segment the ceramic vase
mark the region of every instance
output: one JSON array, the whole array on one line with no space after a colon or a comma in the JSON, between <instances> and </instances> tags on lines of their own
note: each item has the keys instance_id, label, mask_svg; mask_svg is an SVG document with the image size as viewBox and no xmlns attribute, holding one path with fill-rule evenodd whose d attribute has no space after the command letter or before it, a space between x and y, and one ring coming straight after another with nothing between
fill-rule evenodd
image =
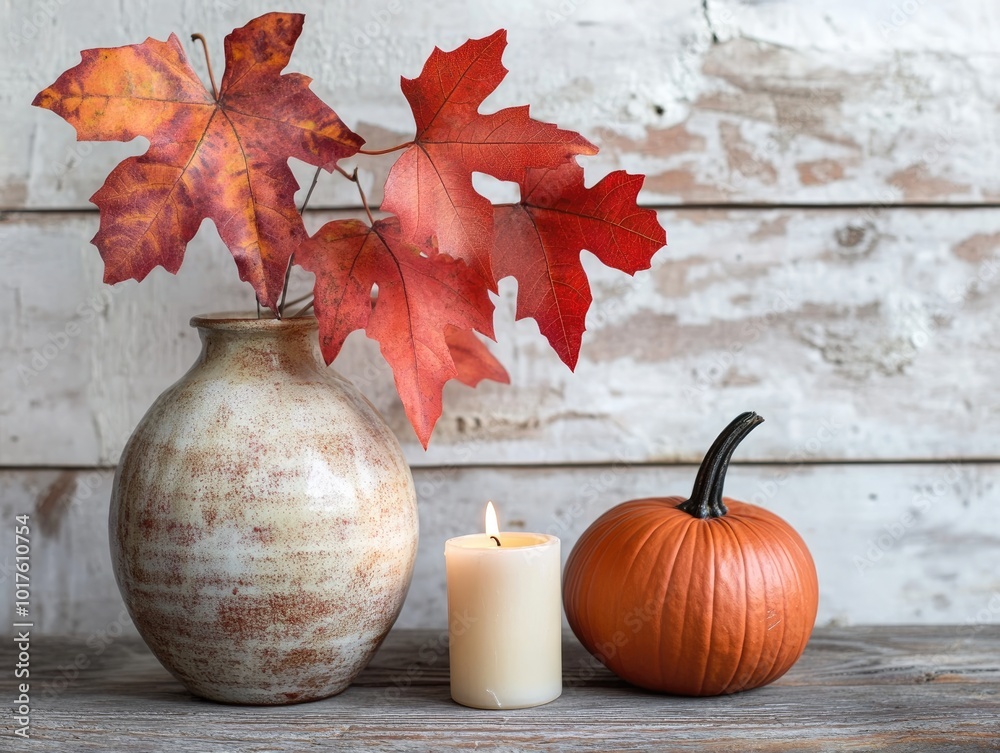
<instances>
[{"instance_id":1,"label":"ceramic vase","mask_svg":"<svg viewBox=\"0 0 1000 753\"><path fill-rule=\"evenodd\" d=\"M113 568L126 606L143 639L164 666L194 694L217 701L246 704L285 704L325 698L343 691L370 660L397 617L410 582L418 538L416 499L412 477L397 440L376 410L353 385L324 364L319 353L315 318L261 319L222 314L193 318L202 340L202 352L189 372L159 397L136 428L121 457L113 487L109 525Z\"/></svg>"}]
</instances>

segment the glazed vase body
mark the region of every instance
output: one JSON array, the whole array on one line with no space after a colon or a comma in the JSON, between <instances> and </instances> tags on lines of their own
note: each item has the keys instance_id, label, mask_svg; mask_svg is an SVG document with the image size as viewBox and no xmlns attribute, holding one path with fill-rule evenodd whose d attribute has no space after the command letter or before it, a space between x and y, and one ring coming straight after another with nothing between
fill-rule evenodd
<instances>
[{"instance_id":1,"label":"glazed vase body","mask_svg":"<svg viewBox=\"0 0 1000 753\"><path fill-rule=\"evenodd\" d=\"M399 614L410 582L418 537L416 498L411 474L395 437L374 408L353 385L325 366L319 354L315 319L260 320L219 316L192 319L202 338L203 351L191 370L156 401L136 428L123 453L114 481L109 524L113 567L124 601L141 636L163 665L195 694L217 701L251 704L280 704L320 699L344 690L369 661Z\"/></svg>"}]
</instances>

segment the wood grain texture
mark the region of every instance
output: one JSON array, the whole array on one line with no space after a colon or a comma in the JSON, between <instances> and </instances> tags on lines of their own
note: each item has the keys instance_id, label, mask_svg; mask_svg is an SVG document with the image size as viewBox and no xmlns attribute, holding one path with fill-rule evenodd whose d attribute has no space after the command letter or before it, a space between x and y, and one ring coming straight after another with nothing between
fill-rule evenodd
<instances>
[{"instance_id":1,"label":"wood grain texture","mask_svg":"<svg viewBox=\"0 0 1000 753\"><path fill-rule=\"evenodd\" d=\"M671 246L655 257L653 269L633 277L605 268L585 254L595 296L576 374L567 371L530 321L513 322L515 286L510 279L501 283L494 351L511 373L512 386L484 383L476 391L454 383L445 390L445 411L426 454L413 436L376 343L355 332L336 364L386 416L413 465L698 461L718 430L742 410L754 409L769 421L739 452L742 461L997 458L1000 429L1000 329L1000 209L859 211L790 209L761 211L663 210L661 220L670 232ZM187 320L196 313L252 306L251 290L237 279L232 260L209 227L197 236L177 279L158 269L141 284L102 285L100 257L88 242L98 223L95 215L14 213L0 220L0 261L6 269L0 315L11 324L0 331L0 465L90 466L115 464L127 437L156 396L192 365L200 345ZM307 218L313 227L335 215L321 211Z\"/></svg>"},{"instance_id":2,"label":"wood grain texture","mask_svg":"<svg viewBox=\"0 0 1000 753\"><path fill-rule=\"evenodd\" d=\"M761 505L783 517L802 535L816 562L820 587L819 624L912 623L1000 623L1000 507L996 503L1000 480L1000 464L737 466L731 468L728 494ZM482 530L485 504L488 498L496 502L504 529L552 533L561 539L564 559L588 525L609 507L628 499L688 492L694 479L694 466L639 466L617 465L563 468L428 468L415 470L421 535L412 584L397 626L412 628L444 627L447 621L443 545L447 538ZM16 513L33 515L32 571L33 607L39 631L99 636L110 629L134 633L111 572L107 527L111 471L8 471L0 473L0 520L12 521ZM13 572L13 553L5 541L0 549L0 576L7 580ZM0 620L13 621L12 601L0 601ZM45 505L55 495L62 495L58 505Z\"/></svg>"},{"instance_id":3,"label":"wood grain texture","mask_svg":"<svg viewBox=\"0 0 1000 753\"><path fill-rule=\"evenodd\" d=\"M456 750L519 751L551 750L608 751L644 750L777 751L882 750L988 751L1000 749L1000 726L995 713L1000 696L1000 628L924 627L818 628L801 660L772 686L727 697L695 699L653 695L625 685L597 663L567 634L564 646L564 693L555 703L519 711L475 711L456 705L449 697L445 633L395 630L355 685L337 697L310 704L272 708L222 706L191 697L135 638L87 643L78 638L40 638L32 643L32 751L65 751L67 744L80 751L141 750L157 753L182 745L198 751L306 751L321 746L344 750ZM11 675L4 673L0 689L8 698L14 696ZM13 663L13 646L3 645L0 657L6 667Z\"/></svg>"},{"instance_id":4,"label":"wood grain texture","mask_svg":"<svg viewBox=\"0 0 1000 753\"><path fill-rule=\"evenodd\" d=\"M587 162L596 177L618 167L649 174L643 200L653 203L709 202L806 203L996 202L1000 194L996 106L1000 93L993 42L1000 34L1000 17L992 0L967 0L959 5L885 0L751 2L747 0L635 0L612 6L593 0L535 3L383 0L373 3L260 0L122 4L110 15L81 0L9 0L2 7L5 43L0 55L0 208L82 208L120 158L144 151L144 144L76 144L72 129L55 116L29 107L33 95L78 61L79 49L135 43L174 32L185 41L193 31L207 35L221 76L223 36L267 9L305 11L308 21L291 66L315 78L314 88L374 149L398 143L412 135L412 118L397 87L400 75L415 76L435 45L450 50L466 39L509 28L510 45L504 62L512 72L488 108L531 102L535 116L577 130L602 147L602 155ZM328 180L320 188L315 206L357 206L357 195L347 183ZM357 161L375 202L392 157ZM184 41L197 70L205 77L201 51ZM312 170L298 169L301 184Z\"/></svg>"}]
</instances>

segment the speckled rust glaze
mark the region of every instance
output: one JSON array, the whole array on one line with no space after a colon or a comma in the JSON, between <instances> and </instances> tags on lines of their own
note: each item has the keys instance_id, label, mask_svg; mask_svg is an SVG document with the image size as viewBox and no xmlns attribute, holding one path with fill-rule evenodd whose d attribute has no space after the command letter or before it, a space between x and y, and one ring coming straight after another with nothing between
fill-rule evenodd
<instances>
[{"instance_id":1,"label":"speckled rust glaze","mask_svg":"<svg viewBox=\"0 0 1000 753\"><path fill-rule=\"evenodd\" d=\"M114 482L109 521L112 559L117 581L134 623L156 657L195 694L218 701L251 704L281 704L320 699L343 691L369 661L399 613L410 581L418 537L416 498L411 475L397 441L377 412L353 385L325 366L319 355L315 319L261 320L225 314L194 318L204 349L191 370L155 402L136 428L123 453Z\"/></svg>"}]
</instances>

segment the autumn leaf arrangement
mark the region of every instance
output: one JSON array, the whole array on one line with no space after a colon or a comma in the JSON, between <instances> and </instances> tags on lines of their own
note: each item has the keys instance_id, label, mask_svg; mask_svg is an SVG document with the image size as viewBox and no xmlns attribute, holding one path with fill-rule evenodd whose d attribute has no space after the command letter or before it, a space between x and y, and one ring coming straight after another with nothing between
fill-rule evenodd
<instances>
[{"instance_id":1,"label":"autumn leaf arrangement","mask_svg":"<svg viewBox=\"0 0 1000 753\"><path fill-rule=\"evenodd\" d=\"M141 135L150 141L146 153L120 162L91 200L100 210L100 227L93 240L105 264L105 283L143 279L158 265L176 274L188 244L205 218L211 219L236 262L240 278L253 286L258 304L276 318L316 315L324 360L333 362L350 332L361 329L380 344L410 422L425 448L442 409L442 387L453 378L474 387L483 378L509 382L507 374L475 333L494 339L492 293L501 279L512 275L518 282L516 317L532 318L567 367L575 368L592 296L580 256L587 249L607 265L630 274L646 268L667 240L653 210L639 208L635 202L644 177L617 170L588 188L577 157L595 154L598 149L577 133L530 118L527 105L482 115L480 105L504 78L504 30L446 52L435 48L418 77L400 81L416 125L413 140L386 149L370 150L310 88L311 78L284 71L304 24L302 14L269 13L232 32L225 40L225 73L217 87L206 53L211 89L201 82L176 35L121 47L82 51L82 61L37 95L33 104L57 113L76 128L78 140L129 141ZM307 233L295 195L299 187L288 164L291 157L356 183L367 219L332 220L311 236ZM340 159L400 151L387 177L378 220L369 206L355 170L342 168ZM496 206L472 187L476 171L520 186L520 201ZM288 280L294 264L315 274L314 292L309 300L287 301Z\"/></svg>"}]
</instances>

